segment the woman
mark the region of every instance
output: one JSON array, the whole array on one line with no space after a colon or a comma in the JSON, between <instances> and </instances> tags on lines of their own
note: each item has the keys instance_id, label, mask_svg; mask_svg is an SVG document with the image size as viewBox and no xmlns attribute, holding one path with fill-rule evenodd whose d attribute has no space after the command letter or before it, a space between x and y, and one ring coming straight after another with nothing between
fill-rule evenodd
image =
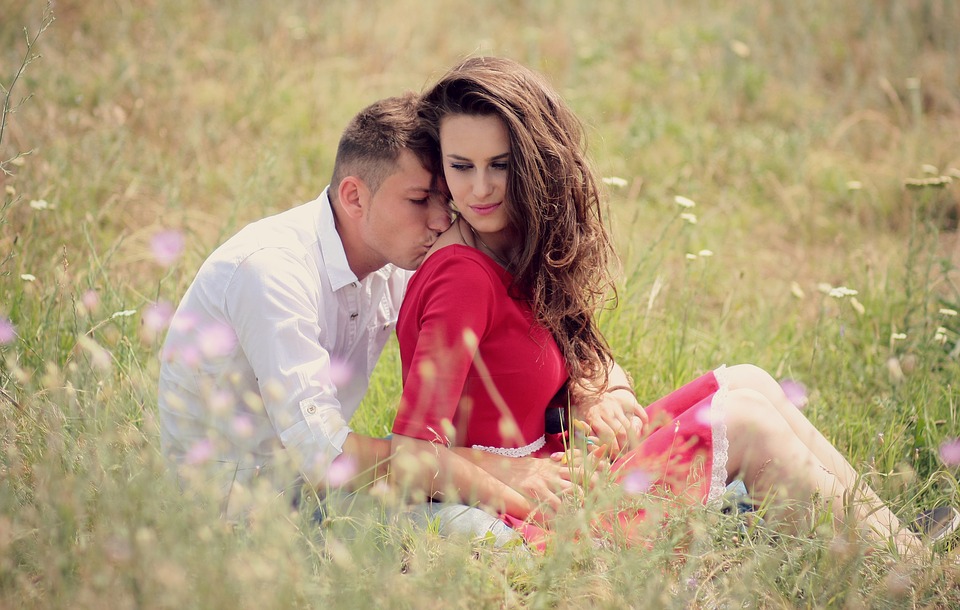
<instances>
[{"instance_id":1,"label":"woman","mask_svg":"<svg viewBox=\"0 0 960 610\"><path fill-rule=\"evenodd\" d=\"M405 384L393 436L394 449L422 456L431 453L427 443L450 447L535 505L555 511L562 495L575 488L567 467L556 459L564 450L564 436L545 434L545 413L552 406L574 403L574 412L592 426L590 441L601 435L630 449L609 465L616 480L637 472L649 475L651 490L699 504L718 500L728 482L742 478L754 500L780 499L785 519L799 522L805 513L798 508L816 494L832 502L838 520L852 497L855 516L879 540L893 539L901 553L920 548L918 542L871 490L860 484L853 468L786 398L779 385L763 370L749 365L722 368L707 374L641 410L596 325L594 313L613 285L606 267L614 255L602 221L599 183L583 151L582 129L574 114L541 76L512 61L500 58L471 58L454 68L424 95L422 116L432 128L442 167L458 218L438 241L410 283L397 324ZM522 502L505 503L505 521L515 524L529 516ZM585 455L566 453L580 465Z\"/></svg>"}]
</instances>

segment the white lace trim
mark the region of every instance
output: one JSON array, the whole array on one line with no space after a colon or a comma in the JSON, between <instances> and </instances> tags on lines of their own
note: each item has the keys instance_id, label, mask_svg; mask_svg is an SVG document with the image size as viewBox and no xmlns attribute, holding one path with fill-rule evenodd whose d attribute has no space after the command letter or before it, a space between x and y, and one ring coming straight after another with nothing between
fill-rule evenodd
<instances>
[{"instance_id":1,"label":"white lace trim","mask_svg":"<svg viewBox=\"0 0 960 610\"><path fill-rule=\"evenodd\" d=\"M726 489L727 467L729 444L727 435L726 412L729 390L725 367L722 365L713 372L718 384L718 388L711 401L710 413L711 419L713 446L713 459L710 488L707 500L707 505L717 505Z\"/></svg>"},{"instance_id":2,"label":"white lace trim","mask_svg":"<svg viewBox=\"0 0 960 610\"><path fill-rule=\"evenodd\" d=\"M545 446L546 442L545 436L542 436L530 444L516 448L506 448L477 445L473 445L471 449L479 450L503 456L515 458L524 457L540 449Z\"/></svg>"}]
</instances>

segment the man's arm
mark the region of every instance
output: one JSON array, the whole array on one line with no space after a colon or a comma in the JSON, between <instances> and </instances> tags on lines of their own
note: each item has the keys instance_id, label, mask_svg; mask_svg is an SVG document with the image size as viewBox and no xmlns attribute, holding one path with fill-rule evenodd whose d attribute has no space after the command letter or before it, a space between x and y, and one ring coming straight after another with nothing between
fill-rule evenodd
<instances>
[{"instance_id":1,"label":"man's arm","mask_svg":"<svg viewBox=\"0 0 960 610\"><path fill-rule=\"evenodd\" d=\"M456 447L451 450L520 493L531 502L544 503L555 512L559 507L562 496L577 488L594 485L597 481L598 472L606 470L606 463L598 460L592 455L584 453L579 448L571 448L564 452L556 453L548 458L524 457L517 458L501 456L486 452L463 447Z\"/></svg>"},{"instance_id":2,"label":"man's arm","mask_svg":"<svg viewBox=\"0 0 960 610\"><path fill-rule=\"evenodd\" d=\"M468 503L478 502L499 512L523 519L530 517L541 518L544 513L551 514L559 508L560 500L556 493L544 490L543 497L530 499L491 474L445 446L416 438L394 434L391 440L393 455L390 462L391 480L407 493L421 493L431 498Z\"/></svg>"},{"instance_id":3,"label":"man's arm","mask_svg":"<svg viewBox=\"0 0 960 610\"><path fill-rule=\"evenodd\" d=\"M337 395L337 386L331 374L331 355L317 340L324 332L320 326L325 306L315 270L305 264L300 252L293 249L271 247L259 250L248 256L237 268L224 291L225 310L231 325L257 379L264 410L276 435L302 476L313 486L325 485L327 473L334 459L346 453L345 459L356 459L356 473L376 472L385 446L374 439L360 437L350 430Z\"/></svg>"},{"instance_id":4,"label":"man's arm","mask_svg":"<svg viewBox=\"0 0 960 610\"><path fill-rule=\"evenodd\" d=\"M352 432L347 435L342 447L342 453L333 460L332 467L343 465L343 471L347 480L343 482L343 487L350 490L359 489L377 480L386 478L389 473L389 462L391 451L391 443L388 439L368 437Z\"/></svg>"}]
</instances>

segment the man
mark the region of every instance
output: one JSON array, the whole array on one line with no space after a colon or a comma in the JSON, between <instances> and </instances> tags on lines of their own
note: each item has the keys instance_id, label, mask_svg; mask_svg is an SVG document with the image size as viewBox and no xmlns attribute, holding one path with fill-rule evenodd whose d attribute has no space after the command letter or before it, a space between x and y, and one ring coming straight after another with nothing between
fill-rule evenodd
<instances>
[{"instance_id":1,"label":"man","mask_svg":"<svg viewBox=\"0 0 960 610\"><path fill-rule=\"evenodd\" d=\"M428 141L419 137L414 94L382 100L361 111L347 126L340 141L330 186L314 201L251 224L224 243L204 262L173 318L163 349L159 393L162 450L175 467L182 483L216 487L223 514L238 515L249 504L252 487L293 492L301 480L322 489L333 461L352 472L377 474L389 451L389 442L356 434L347 426L365 391L376 362L394 326L410 270L415 270L438 235L450 226L450 214L445 199L437 192L434 168L426 167Z\"/></svg>"}]
</instances>

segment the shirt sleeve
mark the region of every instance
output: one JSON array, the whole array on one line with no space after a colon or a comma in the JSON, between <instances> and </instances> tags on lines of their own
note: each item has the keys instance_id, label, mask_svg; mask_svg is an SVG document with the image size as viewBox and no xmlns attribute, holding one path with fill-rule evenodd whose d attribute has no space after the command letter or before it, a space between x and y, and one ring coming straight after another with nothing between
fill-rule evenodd
<instances>
[{"instance_id":1,"label":"shirt sleeve","mask_svg":"<svg viewBox=\"0 0 960 610\"><path fill-rule=\"evenodd\" d=\"M420 290L407 297L398 333L405 374L402 396L393 428L394 433L448 445L456 443L453 420L461 401L479 345L492 322L495 302L494 279L478 262L463 257L448 256L430 266L430 258L419 271Z\"/></svg>"},{"instance_id":2,"label":"shirt sleeve","mask_svg":"<svg viewBox=\"0 0 960 610\"><path fill-rule=\"evenodd\" d=\"M342 452L342 446L350 430L343 416L335 385L331 379L331 361L329 353L319 344L321 309L336 305L322 302L316 274L294 250L267 248L253 253L239 265L227 288L225 308L238 340L257 378L264 409L293 463L308 482L315 486L320 485L332 460Z\"/></svg>"}]
</instances>

